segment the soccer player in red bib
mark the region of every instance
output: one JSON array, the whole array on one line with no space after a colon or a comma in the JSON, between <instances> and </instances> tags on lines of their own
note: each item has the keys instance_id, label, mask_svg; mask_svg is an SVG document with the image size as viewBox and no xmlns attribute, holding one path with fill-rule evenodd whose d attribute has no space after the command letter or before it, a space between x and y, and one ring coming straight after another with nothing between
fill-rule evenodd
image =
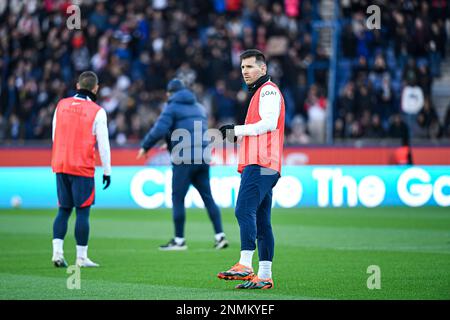
<instances>
[{"instance_id":1,"label":"soccer player in red bib","mask_svg":"<svg viewBox=\"0 0 450 320\"><path fill-rule=\"evenodd\" d=\"M223 137L233 141L240 140L238 173L241 173L241 182L235 212L240 227L241 249L240 260L230 269L218 274L219 279L232 280L245 280L235 287L239 289L272 289L274 285L272 278L272 263L274 252L274 240L271 223L272 190L280 176L284 137L285 111L284 99L277 85L272 82L267 74L267 68L264 55L256 49L251 49L241 53L241 71L251 97L244 125L225 125L220 128ZM259 267L257 275L253 272L252 258L257 245L258 245Z\"/></svg>"},{"instance_id":2,"label":"soccer player in red bib","mask_svg":"<svg viewBox=\"0 0 450 320\"><path fill-rule=\"evenodd\" d=\"M53 119L53 128L52 169L56 174L58 202L59 209L53 225L53 251L52 262L57 267L68 267L63 254L63 243L67 230L68 221L73 208L76 208L75 236L76 240L76 265L80 267L98 267L99 265L90 260L87 255L89 232L89 218L90 208L95 202L95 185L94 181L95 165L95 144L97 143L104 171L103 180L105 190L110 185L111 179L110 149L107 124L107 118L105 110L95 103L98 87L98 78L94 72L87 71L82 73L79 77L75 96L63 99L57 105Z\"/></svg>"}]
</instances>

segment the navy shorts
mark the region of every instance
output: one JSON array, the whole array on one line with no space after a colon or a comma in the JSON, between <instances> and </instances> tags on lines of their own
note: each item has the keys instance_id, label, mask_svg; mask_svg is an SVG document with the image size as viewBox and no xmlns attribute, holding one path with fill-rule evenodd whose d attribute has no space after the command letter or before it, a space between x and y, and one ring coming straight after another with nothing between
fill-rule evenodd
<instances>
[{"instance_id":1,"label":"navy shorts","mask_svg":"<svg viewBox=\"0 0 450 320\"><path fill-rule=\"evenodd\" d=\"M68 174L60 173L56 173L57 184L58 206L66 208L79 207L78 208L92 206L95 202L95 183L93 177L89 177L77 176Z\"/></svg>"}]
</instances>

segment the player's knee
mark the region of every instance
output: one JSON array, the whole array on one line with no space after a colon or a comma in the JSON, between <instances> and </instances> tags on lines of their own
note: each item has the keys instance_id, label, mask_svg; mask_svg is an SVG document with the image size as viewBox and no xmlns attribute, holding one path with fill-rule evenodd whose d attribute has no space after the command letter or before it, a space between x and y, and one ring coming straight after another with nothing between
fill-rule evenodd
<instances>
[{"instance_id":1,"label":"player's knee","mask_svg":"<svg viewBox=\"0 0 450 320\"><path fill-rule=\"evenodd\" d=\"M235 212L235 216L239 221L239 218L243 216L243 212L241 208L238 206L236 206Z\"/></svg>"},{"instance_id":2,"label":"player's knee","mask_svg":"<svg viewBox=\"0 0 450 320\"><path fill-rule=\"evenodd\" d=\"M269 229L261 230L262 229L258 228L257 235L256 234L257 239L261 240L262 239L269 239L273 238L273 233L271 229Z\"/></svg>"},{"instance_id":3,"label":"player's knee","mask_svg":"<svg viewBox=\"0 0 450 320\"><path fill-rule=\"evenodd\" d=\"M272 234L272 227L270 223L270 222L268 223L262 223L264 224L258 223L257 225L258 235L259 235L263 236Z\"/></svg>"},{"instance_id":4,"label":"player's knee","mask_svg":"<svg viewBox=\"0 0 450 320\"><path fill-rule=\"evenodd\" d=\"M237 216L241 215L245 212L246 208L247 207L243 205L239 202L236 203L235 211L235 215Z\"/></svg>"},{"instance_id":5,"label":"player's knee","mask_svg":"<svg viewBox=\"0 0 450 320\"><path fill-rule=\"evenodd\" d=\"M208 204L210 205L215 204L214 200L211 194L201 194L201 197L202 199L206 206Z\"/></svg>"},{"instance_id":6,"label":"player's knee","mask_svg":"<svg viewBox=\"0 0 450 320\"><path fill-rule=\"evenodd\" d=\"M235 215L238 221L244 223L250 223L254 224L255 222L256 210L248 209L240 209L236 208Z\"/></svg>"}]
</instances>

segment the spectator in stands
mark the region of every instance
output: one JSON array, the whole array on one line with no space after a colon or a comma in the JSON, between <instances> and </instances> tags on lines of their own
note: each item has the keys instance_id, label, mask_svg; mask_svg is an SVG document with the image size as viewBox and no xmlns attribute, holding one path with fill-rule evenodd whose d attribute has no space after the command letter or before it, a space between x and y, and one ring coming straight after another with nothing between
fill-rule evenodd
<instances>
[{"instance_id":1,"label":"spectator in stands","mask_svg":"<svg viewBox=\"0 0 450 320\"><path fill-rule=\"evenodd\" d=\"M341 95L339 98L338 103L338 116L343 118L348 113L355 113L355 100L354 83L352 82L348 82L345 86Z\"/></svg>"},{"instance_id":2,"label":"spectator in stands","mask_svg":"<svg viewBox=\"0 0 450 320\"><path fill-rule=\"evenodd\" d=\"M371 113L375 108L375 97L372 92L370 87L366 85L360 85L357 89L355 97L355 112L357 117L361 117L365 111L367 111Z\"/></svg>"},{"instance_id":3,"label":"spectator in stands","mask_svg":"<svg viewBox=\"0 0 450 320\"><path fill-rule=\"evenodd\" d=\"M374 114L371 119L371 124L367 131L366 132L365 136L369 138L384 138L386 135L385 129L383 128L380 117L378 114Z\"/></svg>"},{"instance_id":4,"label":"spectator in stands","mask_svg":"<svg viewBox=\"0 0 450 320\"><path fill-rule=\"evenodd\" d=\"M235 121L236 113L236 102L233 96L228 89L226 85L225 81L220 79L221 80L217 80L215 89L213 92L213 113L218 123L226 123Z\"/></svg>"},{"instance_id":5,"label":"spectator in stands","mask_svg":"<svg viewBox=\"0 0 450 320\"><path fill-rule=\"evenodd\" d=\"M445 30L445 26L442 20L433 21L431 25L431 32L429 45L430 57L431 72L433 76L437 77L441 76L440 64L442 59L446 57L446 45L447 39L446 41L447 36Z\"/></svg>"},{"instance_id":6,"label":"spectator in stands","mask_svg":"<svg viewBox=\"0 0 450 320\"><path fill-rule=\"evenodd\" d=\"M345 127L344 120L341 118L337 118L334 123L334 129L333 134L334 138L340 139L344 139L345 137Z\"/></svg>"},{"instance_id":7,"label":"spectator in stands","mask_svg":"<svg viewBox=\"0 0 450 320\"><path fill-rule=\"evenodd\" d=\"M380 116L382 120L388 119L394 111L393 108L395 96L391 83L391 79L389 75L384 75L382 79L381 85L376 92L376 101L374 110L374 114L376 114Z\"/></svg>"},{"instance_id":8,"label":"spectator in stands","mask_svg":"<svg viewBox=\"0 0 450 320\"><path fill-rule=\"evenodd\" d=\"M417 79L418 75L418 71L416 63L416 61L413 57L409 57L407 61L407 63L403 70L402 76L402 80L406 82L413 79Z\"/></svg>"},{"instance_id":9,"label":"spectator in stands","mask_svg":"<svg viewBox=\"0 0 450 320\"><path fill-rule=\"evenodd\" d=\"M425 138L437 138L441 136L442 132L437 113L431 104L430 99L426 98L424 102L424 106L423 107L417 116L417 122L422 129L424 130L426 135Z\"/></svg>"},{"instance_id":10,"label":"spectator in stands","mask_svg":"<svg viewBox=\"0 0 450 320\"><path fill-rule=\"evenodd\" d=\"M401 102L402 111L408 114L417 114L422 108L424 104L424 97L422 88L417 85L417 79L410 74L407 80L407 84L405 86L402 91Z\"/></svg>"},{"instance_id":11,"label":"spectator in stands","mask_svg":"<svg viewBox=\"0 0 450 320\"><path fill-rule=\"evenodd\" d=\"M416 17L414 22L413 37L409 37L409 46L408 50L411 55L417 58L423 58L427 57L429 48L430 34L428 28L426 28L425 24L421 17Z\"/></svg>"},{"instance_id":12,"label":"spectator in stands","mask_svg":"<svg viewBox=\"0 0 450 320\"><path fill-rule=\"evenodd\" d=\"M306 131L306 125L305 121L302 116L298 115L297 114L292 121L291 126L291 131L287 138L287 139L286 143L295 145L297 144L301 144L301 145L310 143L310 138Z\"/></svg>"},{"instance_id":13,"label":"spectator in stands","mask_svg":"<svg viewBox=\"0 0 450 320\"><path fill-rule=\"evenodd\" d=\"M388 134L389 137L392 138L397 139L395 138L401 139L402 143L402 145L405 144L409 143L409 131L408 127L405 122L401 119L401 117L399 113L395 114L391 117L391 123L389 127Z\"/></svg>"},{"instance_id":14,"label":"spectator in stands","mask_svg":"<svg viewBox=\"0 0 450 320\"><path fill-rule=\"evenodd\" d=\"M307 96L307 82L306 77L304 73L299 73L301 74L298 74L296 85L293 90L293 97L295 105L295 113L296 115L300 115L305 118L307 116L304 108L304 104Z\"/></svg>"},{"instance_id":15,"label":"spectator in stands","mask_svg":"<svg viewBox=\"0 0 450 320\"><path fill-rule=\"evenodd\" d=\"M369 73L369 79L373 85L376 90L380 88L381 87L383 78L389 77L389 74L385 60L382 54L381 53L377 53L375 57L375 61L373 67Z\"/></svg>"},{"instance_id":16,"label":"spectator in stands","mask_svg":"<svg viewBox=\"0 0 450 320\"><path fill-rule=\"evenodd\" d=\"M344 137L346 138L350 138L352 135L352 128L359 127L358 120L355 119L355 115L352 113L347 113L346 115L345 113L344 126ZM355 123L357 123L356 125L352 125Z\"/></svg>"},{"instance_id":17,"label":"spectator in stands","mask_svg":"<svg viewBox=\"0 0 450 320\"><path fill-rule=\"evenodd\" d=\"M312 85L309 90L307 98L304 107L306 112L308 116L308 124L307 128L311 136L311 140L317 143L323 143L325 140L326 116L326 112L327 100L320 91L319 87L316 85Z\"/></svg>"},{"instance_id":18,"label":"spectator in stands","mask_svg":"<svg viewBox=\"0 0 450 320\"><path fill-rule=\"evenodd\" d=\"M365 109L362 113L359 120L360 128L362 132L361 131L361 135L366 136L367 136L368 133L371 127L372 123L371 113L370 110Z\"/></svg>"},{"instance_id":19,"label":"spectator in stands","mask_svg":"<svg viewBox=\"0 0 450 320\"><path fill-rule=\"evenodd\" d=\"M421 60L418 64L417 73L417 83L423 91L423 95L426 97L430 97L431 95L432 79L428 65L426 61L425 60Z\"/></svg>"},{"instance_id":20,"label":"spectator in stands","mask_svg":"<svg viewBox=\"0 0 450 320\"><path fill-rule=\"evenodd\" d=\"M366 57L361 55L360 57L359 55L358 63L354 69L353 68L352 80L356 82L357 83L365 83L368 78L369 72L370 70L368 66L367 59Z\"/></svg>"},{"instance_id":21,"label":"spectator in stands","mask_svg":"<svg viewBox=\"0 0 450 320\"><path fill-rule=\"evenodd\" d=\"M433 118L428 129L429 137L431 140L435 140L440 139L443 135L443 130L438 118Z\"/></svg>"},{"instance_id":22,"label":"spectator in stands","mask_svg":"<svg viewBox=\"0 0 450 320\"><path fill-rule=\"evenodd\" d=\"M354 139L359 138L361 138L363 135L363 130L360 122L358 121L354 121L350 123L349 128L349 137Z\"/></svg>"}]
</instances>

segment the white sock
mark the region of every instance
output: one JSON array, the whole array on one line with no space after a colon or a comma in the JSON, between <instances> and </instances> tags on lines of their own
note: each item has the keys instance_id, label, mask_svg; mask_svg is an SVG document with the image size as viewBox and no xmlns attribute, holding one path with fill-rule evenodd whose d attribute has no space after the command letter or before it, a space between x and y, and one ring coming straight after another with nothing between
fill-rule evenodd
<instances>
[{"instance_id":1,"label":"white sock","mask_svg":"<svg viewBox=\"0 0 450 320\"><path fill-rule=\"evenodd\" d=\"M176 237L174 238L177 245L182 245L185 239L180 237Z\"/></svg>"},{"instance_id":2,"label":"white sock","mask_svg":"<svg viewBox=\"0 0 450 320\"><path fill-rule=\"evenodd\" d=\"M254 251L255 250L242 250L241 253L241 255L239 263L245 266L252 268L252 259Z\"/></svg>"},{"instance_id":3,"label":"white sock","mask_svg":"<svg viewBox=\"0 0 450 320\"><path fill-rule=\"evenodd\" d=\"M86 259L87 257L88 246L81 246L77 245L76 248L77 254L77 258L81 258Z\"/></svg>"},{"instance_id":4,"label":"white sock","mask_svg":"<svg viewBox=\"0 0 450 320\"><path fill-rule=\"evenodd\" d=\"M272 270L271 272L272 261L261 261L259 262L258 277L261 279L268 279L272 278Z\"/></svg>"},{"instance_id":5,"label":"white sock","mask_svg":"<svg viewBox=\"0 0 450 320\"><path fill-rule=\"evenodd\" d=\"M55 258L58 256L63 256L63 244L64 240L55 238L55 239L52 240L53 248L53 257Z\"/></svg>"},{"instance_id":6,"label":"white sock","mask_svg":"<svg viewBox=\"0 0 450 320\"><path fill-rule=\"evenodd\" d=\"M223 232L215 234L215 240L218 241L223 237L226 235L224 234L226 233Z\"/></svg>"}]
</instances>

